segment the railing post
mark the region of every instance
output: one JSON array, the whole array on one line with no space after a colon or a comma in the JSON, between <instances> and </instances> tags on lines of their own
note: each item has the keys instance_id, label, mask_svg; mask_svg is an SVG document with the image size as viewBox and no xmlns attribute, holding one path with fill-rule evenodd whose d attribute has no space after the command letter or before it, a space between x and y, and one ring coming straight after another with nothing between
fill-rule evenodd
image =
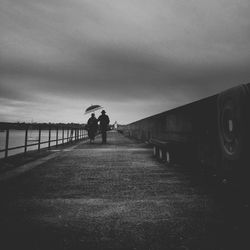
<instances>
[{"instance_id":1,"label":"railing post","mask_svg":"<svg viewBox=\"0 0 250 250\"><path fill-rule=\"evenodd\" d=\"M58 126L56 129L56 148L58 145Z\"/></svg>"},{"instance_id":2,"label":"railing post","mask_svg":"<svg viewBox=\"0 0 250 250\"><path fill-rule=\"evenodd\" d=\"M64 142L64 128L63 126L62 133L62 145Z\"/></svg>"},{"instance_id":3,"label":"railing post","mask_svg":"<svg viewBox=\"0 0 250 250\"><path fill-rule=\"evenodd\" d=\"M75 142L77 138L77 129L75 127Z\"/></svg>"},{"instance_id":4,"label":"railing post","mask_svg":"<svg viewBox=\"0 0 250 250\"><path fill-rule=\"evenodd\" d=\"M25 139L24 152L26 153L27 152L27 148L28 134L28 127L26 127L25 134Z\"/></svg>"},{"instance_id":5,"label":"railing post","mask_svg":"<svg viewBox=\"0 0 250 250\"><path fill-rule=\"evenodd\" d=\"M69 140L69 130L67 126L67 140L66 140L68 144Z\"/></svg>"},{"instance_id":6,"label":"railing post","mask_svg":"<svg viewBox=\"0 0 250 250\"><path fill-rule=\"evenodd\" d=\"M51 127L49 127L49 133L48 138L49 136L48 141L48 148L50 148L51 144Z\"/></svg>"},{"instance_id":7,"label":"railing post","mask_svg":"<svg viewBox=\"0 0 250 250\"><path fill-rule=\"evenodd\" d=\"M71 129L70 138L71 144L73 141L74 131L72 127Z\"/></svg>"},{"instance_id":8,"label":"railing post","mask_svg":"<svg viewBox=\"0 0 250 250\"><path fill-rule=\"evenodd\" d=\"M6 129L6 134L5 149L5 158L9 157L8 156L8 152L9 142L9 129Z\"/></svg>"},{"instance_id":9,"label":"railing post","mask_svg":"<svg viewBox=\"0 0 250 250\"><path fill-rule=\"evenodd\" d=\"M38 149L40 152L41 144L40 146L41 140L41 127L39 127L39 131L38 142Z\"/></svg>"}]
</instances>

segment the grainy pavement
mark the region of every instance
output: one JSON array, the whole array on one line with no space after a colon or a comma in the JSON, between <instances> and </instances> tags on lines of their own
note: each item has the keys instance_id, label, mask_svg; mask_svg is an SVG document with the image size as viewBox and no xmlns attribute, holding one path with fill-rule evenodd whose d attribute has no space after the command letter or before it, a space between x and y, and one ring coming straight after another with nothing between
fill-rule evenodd
<instances>
[{"instance_id":1,"label":"grainy pavement","mask_svg":"<svg viewBox=\"0 0 250 250\"><path fill-rule=\"evenodd\" d=\"M32 169L16 177L0 183L1 204L0 211L0 249L29 249L36 250L83 249L208 249L236 249L229 239L231 231L227 231L227 225L223 214L208 191L192 180L187 172L175 166L168 166L155 160L152 156L152 151L148 146L126 138L115 132L109 132L108 137L108 144L102 145L98 137L94 144L80 143L77 147L63 151Z\"/></svg>"}]
</instances>

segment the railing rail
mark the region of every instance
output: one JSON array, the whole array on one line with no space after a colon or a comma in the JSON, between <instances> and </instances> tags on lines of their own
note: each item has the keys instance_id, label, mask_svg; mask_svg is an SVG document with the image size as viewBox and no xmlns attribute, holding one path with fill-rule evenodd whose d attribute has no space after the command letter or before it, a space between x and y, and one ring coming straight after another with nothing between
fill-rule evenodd
<instances>
[{"instance_id":1,"label":"railing rail","mask_svg":"<svg viewBox=\"0 0 250 250\"><path fill-rule=\"evenodd\" d=\"M24 140L22 144L23 145L13 146L10 147L10 136L12 131L18 131L10 126L11 127L6 127L1 131L5 133L5 145L3 149L0 149L0 153L4 153L4 156L0 158L7 158L9 155L9 151L20 149L24 148L23 153L26 153L30 147L37 146L37 150L40 152L41 148L46 149L51 148L53 143L56 143L52 146L57 147L64 144L77 141L88 138L87 133L83 125L75 126L65 126L41 126L43 127L36 126L35 128L27 126L23 127L19 131L24 131ZM29 131L38 131L38 139L32 139L33 143L29 143L32 141L28 137ZM42 138L42 132L47 130L47 140L43 141ZM52 138L51 132L54 131L55 133L55 138ZM46 147L40 147L45 144L49 145ZM59 130L61 134L59 138ZM34 150L36 149L31 149Z\"/></svg>"}]
</instances>

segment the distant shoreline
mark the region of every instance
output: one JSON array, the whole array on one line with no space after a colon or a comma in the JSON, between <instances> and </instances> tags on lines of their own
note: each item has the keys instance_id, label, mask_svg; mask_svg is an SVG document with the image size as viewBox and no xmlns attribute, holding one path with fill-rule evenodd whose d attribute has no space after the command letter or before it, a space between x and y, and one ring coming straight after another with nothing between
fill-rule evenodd
<instances>
[{"instance_id":1,"label":"distant shoreline","mask_svg":"<svg viewBox=\"0 0 250 250\"><path fill-rule=\"evenodd\" d=\"M58 128L81 128L86 125L85 124L71 123L29 123L21 122L17 123L5 122L0 122L0 131L2 132L6 130L6 129L10 129L23 130L28 128L33 129L37 129L42 128L40 129Z\"/></svg>"}]
</instances>

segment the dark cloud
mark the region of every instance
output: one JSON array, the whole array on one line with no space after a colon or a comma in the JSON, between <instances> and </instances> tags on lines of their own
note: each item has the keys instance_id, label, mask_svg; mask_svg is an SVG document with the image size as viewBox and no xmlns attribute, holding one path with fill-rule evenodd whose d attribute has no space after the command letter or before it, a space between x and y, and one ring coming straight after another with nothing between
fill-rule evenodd
<instances>
[{"instance_id":1,"label":"dark cloud","mask_svg":"<svg viewBox=\"0 0 250 250\"><path fill-rule=\"evenodd\" d=\"M1 74L7 78L15 79L15 81L22 79L27 82L21 83L24 92L28 89L34 91L39 91L73 96L89 94L108 99L118 100L122 101L137 98L144 99L146 95L158 96L171 95L175 93L184 91L192 97L197 96L205 96L221 89L245 82L243 81L249 77L249 62L243 65L231 66L206 65L188 64L169 60L161 61L156 58L147 56L146 53L139 53L135 51L126 51L111 49L102 49L93 53L91 63L91 68L85 69L80 60L72 64L67 67L59 65L50 66L22 61L9 62L5 61L1 68ZM1 95L18 95L17 91L10 90L8 94L7 85ZM20 88L20 95L23 90Z\"/></svg>"},{"instance_id":2,"label":"dark cloud","mask_svg":"<svg viewBox=\"0 0 250 250\"><path fill-rule=\"evenodd\" d=\"M38 1L34 0L2 0L0 12L1 55L0 68L0 97L4 106L24 105L25 101L37 103L36 107L37 111L41 102L47 100L47 108L42 111L49 114L58 103L66 109L66 103L75 108L83 100L82 106L95 102L104 103L118 118L121 110L126 115L122 119L129 120L159 112L215 93L229 87L250 81L250 63L249 32L250 24L248 0L240 0L236 2L232 0L212 0L208 2L201 2L197 0L188 1L160 0L152 2L147 0L127 1L112 0L108 1L73 0L69 2L65 0ZM27 113L32 112L26 105L22 112L25 117L25 109Z\"/></svg>"}]
</instances>

